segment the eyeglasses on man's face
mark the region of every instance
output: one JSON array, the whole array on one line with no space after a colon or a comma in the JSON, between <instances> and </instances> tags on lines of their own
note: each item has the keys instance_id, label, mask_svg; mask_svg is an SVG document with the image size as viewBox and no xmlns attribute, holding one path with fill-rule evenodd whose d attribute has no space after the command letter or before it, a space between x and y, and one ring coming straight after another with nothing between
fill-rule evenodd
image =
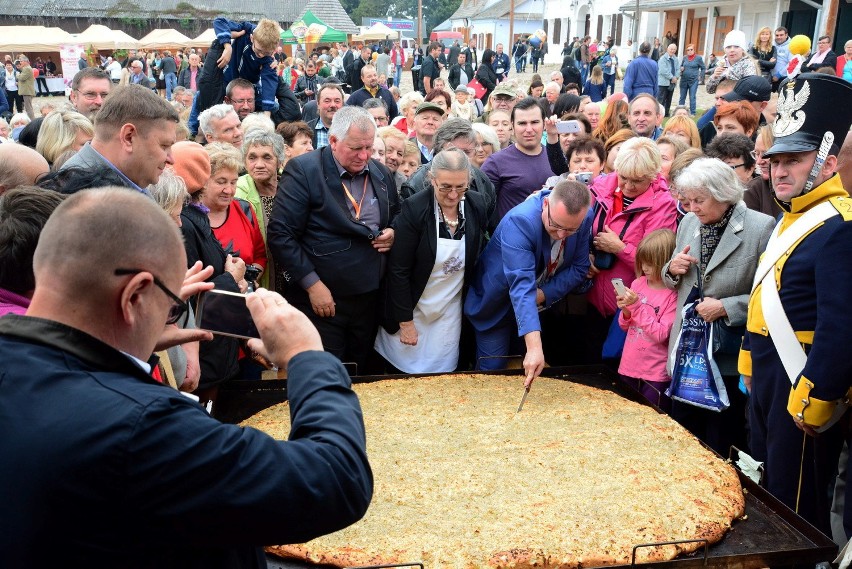
<instances>
[{"instance_id":1,"label":"eyeglasses on man's face","mask_svg":"<svg viewBox=\"0 0 852 569\"><path fill-rule=\"evenodd\" d=\"M174 324L188 311L188 305L166 287L164 283L150 272L143 269L123 269L119 268L113 272L117 276L135 275L144 272L149 272L153 279L154 284L159 288L174 302L170 308L166 322L166 324Z\"/></svg>"}]
</instances>

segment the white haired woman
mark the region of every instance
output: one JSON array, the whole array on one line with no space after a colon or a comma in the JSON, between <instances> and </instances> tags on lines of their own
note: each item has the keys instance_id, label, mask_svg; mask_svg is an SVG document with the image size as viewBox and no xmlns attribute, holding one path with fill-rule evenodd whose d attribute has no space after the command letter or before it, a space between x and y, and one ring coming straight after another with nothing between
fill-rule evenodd
<instances>
[{"instance_id":1,"label":"white haired woman","mask_svg":"<svg viewBox=\"0 0 852 569\"><path fill-rule=\"evenodd\" d=\"M661 156L656 144L648 138L635 137L624 142L615 160L613 173L596 178L590 188L595 199L593 210L594 218L592 226L590 276L594 283L588 294L588 300L591 306L586 316L588 357L592 363L600 360L601 349L617 308L616 294L611 282L614 277L630 283L635 277L635 254L640 241L649 233L658 229L676 229L676 203L669 193L665 180L661 175Z\"/></svg>"},{"instance_id":2,"label":"white haired woman","mask_svg":"<svg viewBox=\"0 0 852 569\"><path fill-rule=\"evenodd\" d=\"M438 152L430 165L431 192L422 191L403 201L401 213L395 220L395 241L388 260L385 313L375 344L376 350L396 369L408 373L449 372L457 369L462 321L462 294L484 243L488 217L485 197L477 192L467 192L470 182L470 162L463 151L453 148Z\"/></svg>"},{"instance_id":3,"label":"white haired woman","mask_svg":"<svg viewBox=\"0 0 852 569\"><path fill-rule=\"evenodd\" d=\"M256 214L259 231L266 245L266 227L277 191L279 171L284 159L284 141L280 135L258 129L253 129L246 133L242 147L244 167L247 173L237 180L235 197L248 201ZM267 270L259 281L260 286L271 290L274 285L272 279L273 271ZM267 255L267 260L271 262L271 255Z\"/></svg>"},{"instance_id":4,"label":"white haired woman","mask_svg":"<svg viewBox=\"0 0 852 569\"><path fill-rule=\"evenodd\" d=\"M724 381L731 404L726 411L714 412L677 401L673 402L671 415L699 438L720 454L727 455L731 445L747 450L745 423L746 398L738 390L737 358L744 330L751 287L760 254L764 251L775 222L769 215L749 209L742 200L744 189L735 172L720 159L702 158L693 162L677 175L675 184L681 197L688 203L689 212L678 226L675 253L661 271L666 287L678 290L678 306L669 346L670 352L675 349L682 324L682 308L698 298L699 280L703 298L697 306L698 315L707 322L717 323L714 335L721 340L715 348L714 357Z\"/></svg>"},{"instance_id":5,"label":"white haired woman","mask_svg":"<svg viewBox=\"0 0 852 569\"><path fill-rule=\"evenodd\" d=\"M402 96L398 103L401 118L397 117L393 122L391 126L395 127L407 135L411 133L411 129L413 125L415 111L418 105L424 102L424 98L418 91L413 91Z\"/></svg>"}]
</instances>

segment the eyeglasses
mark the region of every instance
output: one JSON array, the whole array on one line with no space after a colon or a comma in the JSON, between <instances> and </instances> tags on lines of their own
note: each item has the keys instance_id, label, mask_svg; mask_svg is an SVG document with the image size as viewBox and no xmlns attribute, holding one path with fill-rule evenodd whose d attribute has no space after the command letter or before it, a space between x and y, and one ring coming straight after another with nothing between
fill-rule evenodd
<instances>
[{"instance_id":1,"label":"eyeglasses","mask_svg":"<svg viewBox=\"0 0 852 569\"><path fill-rule=\"evenodd\" d=\"M152 274L154 284L159 288L174 302L169 311L166 324L174 324L188 311L188 305L166 287L157 277ZM135 275L144 272L150 272L143 269L119 269L114 270L115 276Z\"/></svg>"},{"instance_id":2,"label":"eyeglasses","mask_svg":"<svg viewBox=\"0 0 852 569\"><path fill-rule=\"evenodd\" d=\"M255 105L255 101L254 97L249 99L230 99L231 103L235 105L241 106L246 105Z\"/></svg>"},{"instance_id":3,"label":"eyeglasses","mask_svg":"<svg viewBox=\"0 0 852 569\"><path fill-rule=\"evenodd\" d=\"M549 199L545 198L545 204L547 207L547 217L549 226L554 230L559 231L563 231L570 235L576 233L578 230L578 228L571 229L554 223L551 215Z\"/></svg>"},{"instance_id":4,"label":"eyeglasses","mask_svg":"<svg viewBox=\"0 0 852 569\"><path fill-rule=\"evenodd\" d=\"M763 157L764 152L763 151L751 150L750 155L753 159L757 160L761 160Z\"/></svg>"},{"instance_id":5,"label":"eyeglasses","mask_svg":"<svg viewBox=\"0 0 852 569\"><path fill-rule=\"evenodd\" d=\"M465 195L469 188L467 185L463 186L438 185L437 188L438 192L445 194L448 194L452 192L456 192L460 197Z\"/></svg>"},{"instance_id":6,"label":"eyeglasses","mask_svg":"<svg viewBox=\"0 0 852 569\"><path fill-rule=\"evenodd\" d=\"M732 169L736 170L736 169L741 167L745 167L746 165L745 163L742 163L734 165L729 165Z\"/></svg>"},{"instance_id":7,"label":"eyeglasses","mask_svg":"<svg viewBox=\"0 0 852 569\"><path fill-rule=\"evenodd\" d=\"M78 93L86 100L92 101L98 98L105 99L109 94L109 92L84 92L77 90Z\"/></svg>"}]
</instances>

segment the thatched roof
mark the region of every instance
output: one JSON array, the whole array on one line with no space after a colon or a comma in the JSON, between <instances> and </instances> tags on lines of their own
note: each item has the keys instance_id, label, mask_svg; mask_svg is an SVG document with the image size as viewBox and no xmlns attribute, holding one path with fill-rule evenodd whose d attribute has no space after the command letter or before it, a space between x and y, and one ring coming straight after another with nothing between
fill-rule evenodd
<instances>
[{"instance_id":1,"label":"thatched roof","mask_svg":"<svg viewBox=\"0 0 852 569\"><path fill-rule=\"evenodd\" d=\"M349 34L358 34L360 30L351 19L338 0L309 0L299 13L299 19L308 9L327 25L339 31Z\"/></svg>"}]
</instances>

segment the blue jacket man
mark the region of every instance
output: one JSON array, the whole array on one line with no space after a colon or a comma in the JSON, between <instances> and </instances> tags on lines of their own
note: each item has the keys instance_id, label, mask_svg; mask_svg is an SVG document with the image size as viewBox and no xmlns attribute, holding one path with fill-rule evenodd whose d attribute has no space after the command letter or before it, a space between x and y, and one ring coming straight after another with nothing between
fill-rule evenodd
<instances>
[{"instance_id":1,"label":"blue jacket man","mask_svg":"<svg viewBox=\"0 0 852 569\"><path fill-rule=\"evenodd\" d=\"M502 363L499 358L512 354L513 340L522 336L526 345L524 364L527 386L539 375L545 363L541 343L541 328L538 312L550 307L583 282L589 269L589 240L591 221L588 215L591 195L585 184L563 180L552 189L536 193L508 212L499 224L477 264L476 271L464 305L464 313L473 325L476 337L479 369L499 369Z\"/></svg>"},{"instance_id":2,"label":"blue jacket man","mask_svg":"<svg viewBox=\"0 0 852 569\"><path fill-rule=\"evenodd\" d=\"M628 101L632 100L635 96L641 93L647 93L656 98L659 92L658 81L658 63L649 57L651 48L649 42L642 42L639 49L639 56L630 62L625 73L624 80L623 91L627 95Z\"/></svg>"}]
</instances>

